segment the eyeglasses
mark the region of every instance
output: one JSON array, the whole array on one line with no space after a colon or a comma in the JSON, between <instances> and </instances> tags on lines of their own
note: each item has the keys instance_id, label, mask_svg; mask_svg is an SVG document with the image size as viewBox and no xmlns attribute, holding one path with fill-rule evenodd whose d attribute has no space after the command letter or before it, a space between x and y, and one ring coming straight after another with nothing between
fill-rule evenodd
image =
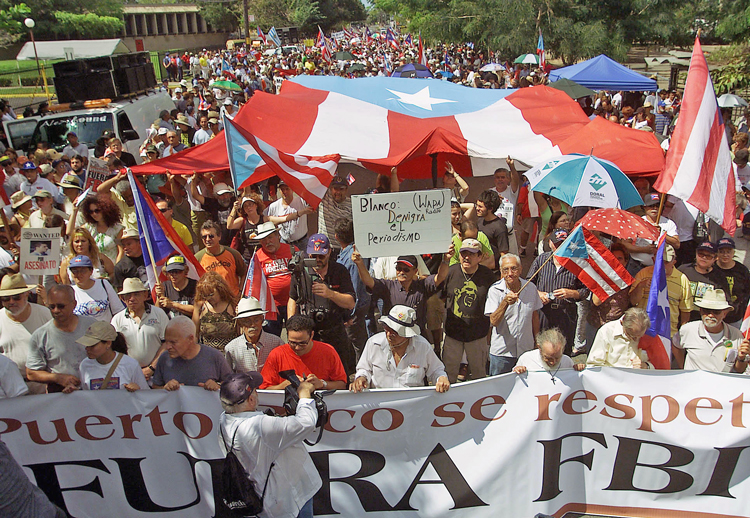
<instances>
[{"instance_id":1,"label":"eyeglasses","mask_svg":"<svg viewBox=\"0 0 750 518\"><path fill-rule=\"evenodd\" d=\"M396 271L398 272L407 273L410 271L410 268L400 267L396 267Z\"/></svg>"},{"instance_id":2,"label":"eyeglasses","mask_svg":"<svg viewBox=\"0 0 750 518\"><path fill-rule=\"evenodd\" d=\"M202 240L216 239L216 235L214 234L206 234L201 236Z\"/></svg>"},{"instance_id":3,"label":"eyeglasses","mask_svg":"<svg viewBox=\"0 0 750 518\"><path fill-rule=\"evenodd\" d=\"M517 266L513 266L511 267L507 267L501 268L501 272L505 273L508 272L516 272L520 271L520 268Z\"/></svg>"},{"instance_id":4,"label":"eyeglasses","mask_svg":"<svg viewBox=\"0 0 750 518\"><path fill-rule=\"evenodd\" d=\"M18 302L22 300L22 294L16 294L18 295L6 296L0 297L0 302L5 303L10 302L11 300L15 302Z\"/></svg>"},{"instance_id":5,"label":"eyeglasses","mask_svg":"<svg viewBox=\"0 0 750 518\"><path fill-rule=\"evenodd\" d=\"M67 304L49 304L48 307L51 310L60 309L60 310L65 308L66 306L67 308Z\"/></svg>"},{"instance_id":6,"label":"eyeglasses","mask_svg":"<svg viewBox=\"0 0 750 518\"><path fill-rule=\"evenodd\" d=\"M293 341L289 340L288 343L290 346L299 348L304 347L309 344L310 339L307 340L303 342Z\"/></svg>"}]
</instances>

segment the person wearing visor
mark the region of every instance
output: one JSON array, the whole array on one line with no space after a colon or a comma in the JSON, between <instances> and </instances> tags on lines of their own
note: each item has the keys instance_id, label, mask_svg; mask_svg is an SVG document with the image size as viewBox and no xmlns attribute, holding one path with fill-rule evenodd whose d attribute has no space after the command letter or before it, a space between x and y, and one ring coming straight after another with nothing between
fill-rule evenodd
<instances>
[{"instance_id":1,"label":"person wearing visor","mask_svg":"<svg viewBox=\"0 0 750 518\"><path fill-rule=\"evenodd\" d=\"M413 308L401 305L394 305L389 314L379 318L385 331L372 336L366 343L361 357L358 363L354 381L350 387L351 392L360 392L368 388L403 388L423 386L425 378L434 385L437 392L449 391L450 385L444 366L435 353L431 344L421 335L419 326L415 324L416 312Z\"/></svg>"}]
</instances>

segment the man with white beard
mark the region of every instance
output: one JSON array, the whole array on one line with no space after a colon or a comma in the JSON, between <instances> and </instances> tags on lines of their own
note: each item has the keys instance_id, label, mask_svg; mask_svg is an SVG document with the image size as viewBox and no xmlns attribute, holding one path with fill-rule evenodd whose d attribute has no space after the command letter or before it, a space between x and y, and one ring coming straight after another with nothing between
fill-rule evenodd
<instances>
[{"instance_id":1,"label":"man with white beard","mask_svg":"<svg viewBox=\"0 0 750 518\"><path fill-rule=\"evenodd\" d=\"M687 370L704 370L716 372L744 373L750 359L750 343L737 328L724 323L724 319L733 307L727 303L724 291L717 289L708 289L700 301L694 303L700 310L701 320L687 323L683 325L673 339L672 349L678 366Z\"/></svg>"},{"instance_id":2,"label":"man with white beard","mask_svg":"<svg viewBox=\"0 0 750 518\"><path fill-rule=\"evenodd\" d=\"M22 275L18 274L4 276L0 284L0 302L4 308L0 312L0 352L11 360L17 365L21 375L25 380L31 394L40 394L46 392L46 384L33 382L26 379L26 361L31 333L53 318L48 307L28 302L29 293L37 287L35 285L27 286Z\"/></svg>"}]
</instances>

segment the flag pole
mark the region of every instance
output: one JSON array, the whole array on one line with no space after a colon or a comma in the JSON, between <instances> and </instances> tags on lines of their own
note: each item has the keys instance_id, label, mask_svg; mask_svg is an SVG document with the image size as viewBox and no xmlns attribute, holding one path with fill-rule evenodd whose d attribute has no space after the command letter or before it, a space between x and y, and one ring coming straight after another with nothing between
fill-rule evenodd
<instances>
[{"instance_id":1,"label":"flag pole","mask_svg":"<svg viewBox=\"0 0 750 518\"><path fill-rule=\"evenodd\" d=\"M660 193L660 201L659 208L656 220L656 225L658 226L664 207L666 195L664 193Z\"/></svg>"},{"instance_id":2,"label":"flag pole","mask_svg":"<svg viewBox=\"0 0 750 518\"><path fill-rule=\"evenodd\" d=\"M523 285L519 290L518 293L519 293L538 275L541 270L554 256L554 252L551 252L550 255L544 262L532 275Z\"/></svg>"},{"instance_id":3,"label":"flag pole","mask_svg":"<svg viewBox=\"0 0 750 518\"><path fill-rule=\"evenodd\" d=\"M144 222L144 224L141 226L144 236L146 242L147 250L153 270L156 284L159 285L159 276L156 267L156 263L153 252L148 227L145 222L144 211L139 198L137 195L138 190L137 182L130 168L127 168L127 172L133 194L137 212L139 212L140 220Z\"/></svg>"}]
</instances>

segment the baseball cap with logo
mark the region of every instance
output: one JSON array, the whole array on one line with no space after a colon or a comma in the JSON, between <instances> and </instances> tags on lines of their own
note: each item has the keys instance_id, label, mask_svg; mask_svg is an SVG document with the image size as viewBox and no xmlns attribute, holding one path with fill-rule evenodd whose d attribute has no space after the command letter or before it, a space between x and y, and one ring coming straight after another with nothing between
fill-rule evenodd
<instances>
[{"instance_id":1,"label":"baseball cap with logo","mask_svg":"<svg viewBox=\"0 0 750 518\"><path fill-rule=\"evenodd\" d=\"M137 229L132 228L128 228L123 231L123 234L121 240L132 238L141 240L140 239L140 235Z\"/></svg>"},{"instance_id":2,"label":"baseball cap with logo","mask_svg":"<svg viewBox=\"0 0 750 518\"><path fill-rule=\"evenodd\" d=\"M560 244L566 240L569 234L567 229L561 228L557 228L553 230L550 236L552 243L556 246Z\"/></svg>"},{"instance_id":3,"label":"baseball cap with logo","mask_svg":"<svg viewBox=\"0 0 750 518\"><path fill-rule=\"evenodd\" d=\"M412 255L404 255L398 257L396 261L396 265L400 264L404 264L410 268L417 268L418 264L416 256Z\"/></svg>"},{"instance_id":4,"label":"baseball cap with logo","mask_svg":"<svg viewBox=\"0 0 750 518\"><path fill-rule=\"evenodd\" d=\"M717 248L715 244L709 241L702 241L698 246L696 250L699 251L704 251L712 253L716 254L715 253L717 252Z\"/></svg>"},{"instance_id":5,"label":"baseball cap with logo","mask_svg":"<svg viewBox=\"0 0 750 518\"><path fill-rule=\"evenodd\" d=\"M460 248L460 252L468 251L474 253L478 253L476 254L482 253L482 249L481 245L478 240L472 238L468 238L463 240Z\"/></svg>"},{"instance_id":6,"label":"baseball cap with logo","mask_svg":"<svg viewBox=\"0 0 750 518\"><path fill-rule=\"evenodd\" d=\"M166 135L168 132L167 128L163 127L161 127L158 131L158 135Z\"/></svg>"},{"instance_id":7,"label":"baseball cap with logo","mask_svg":"<svg viewBox=\"0 0 750 518\"><path fill-rule=\"evenodd\" d=\"M21 166L21 170L25 171L38 169L37 168L37 166L31 161L27 161Z\"/></svg>"},{"instance_id":8,"label":"baseball cap with logo","mask_svg":"<svg viewBox=\"0 0 750 518\"><path fill-rule=\"evenodd\" d=\"M43 189L39 189L31 196L34 198L52 198L52 194L47 190Z\"/></svg>"},{"instance_id":9,"label":"baseball cap with logo","mask_svg":"<svg viewBox=\"0 0 750 518\"><path fill-rule=\"evenodd\" d=\"M164 270L166 272L183 271L187 269L186 259L180 255L176 255L169 258L166 263Z\"/></svg>"},{"instance_id":10,"label":"baseball cap with logo","mask_svg":"<svg viewBox=\"0 0 750 518\"><path fill-rule=\"evenodd\" d=\"M227 405L238 405L244 402L249 398L253 391L261 386L263 382L263 378L261 374L256 371L248 371L230 375L227 380L221 384L220 391L220 398L223 403Z\"/></svg>"},{"instance_id":11,"label":"baseball cap with logo","mask_svg":"<svg viewBox=\"0 0 750 518\"><path fill-rule=\"evenodd\" d=\"M226 183L219 183L215 185L213 190L215 195L219 195L232 192Z\"/></svg>"},{"instance_id":12,"label":"baseball cap with logo","mask_svg":"<svg viewBox=\"0 0 750 518\"><path fill-rule=\"evenodd\" d=\"M718 241L717 246L718 250L725 249L723 248L728 248L735 249L736 247L735 242L732 238L726 237L722 238Z\"/></svg>"},{"instance_id":13,"label":"baseball cap with logo","mask_svg":"<svg viewBox=\"0 0 750 518\"><path fill-rule=\"evenodd\" d=\"M91 260L88 256L82 255L78 255L71 260L69 264L69 268L84 267L93 268L93 264Z\"/></svg>"},{"instance_id":14,"label":"baseball cap with logo","mask_svg":"<svg viewBox=\"0 0 750 518\"><path fill-rule=\"evenodd\" d=\"M334 176L332 180L331 179L330 187L335 187L339 186L348 187L348 184L345 179L342 178L338 176Z\"/></svg>"},{"instance_id":15,"label":"baseball cap with logo","mask_svg":"<svg viewBox=\"0 0 750 518\"><path fill-rule=\"evenodd\" d=\"M314 234L309 238L307 248L307 255L323 255L327 254L330 250L330 242L327 236L323 234Z\"/></svg>"},{"instance_id":16,"label":"baseball cap with logo","mask_svg":"<svg viewBox=\"0 0 750 518\"><path fill-rule=\"evenodd\" d=\"M660 197L659 193L647 193L643 198L643 206L652 206L659 203L660 201Z\"/></svg>"},{"instance_id":17,"label":"baseball cap with logo","mask_svg":"<svg viewBox=\"0 0 750 518\"><path fill-rule=\"evenodd\" d=\"M73 174L65 174L58 185L63 188L72 188L82 190L81 181L77 175Z\"/></svg>"}]
</instances>

